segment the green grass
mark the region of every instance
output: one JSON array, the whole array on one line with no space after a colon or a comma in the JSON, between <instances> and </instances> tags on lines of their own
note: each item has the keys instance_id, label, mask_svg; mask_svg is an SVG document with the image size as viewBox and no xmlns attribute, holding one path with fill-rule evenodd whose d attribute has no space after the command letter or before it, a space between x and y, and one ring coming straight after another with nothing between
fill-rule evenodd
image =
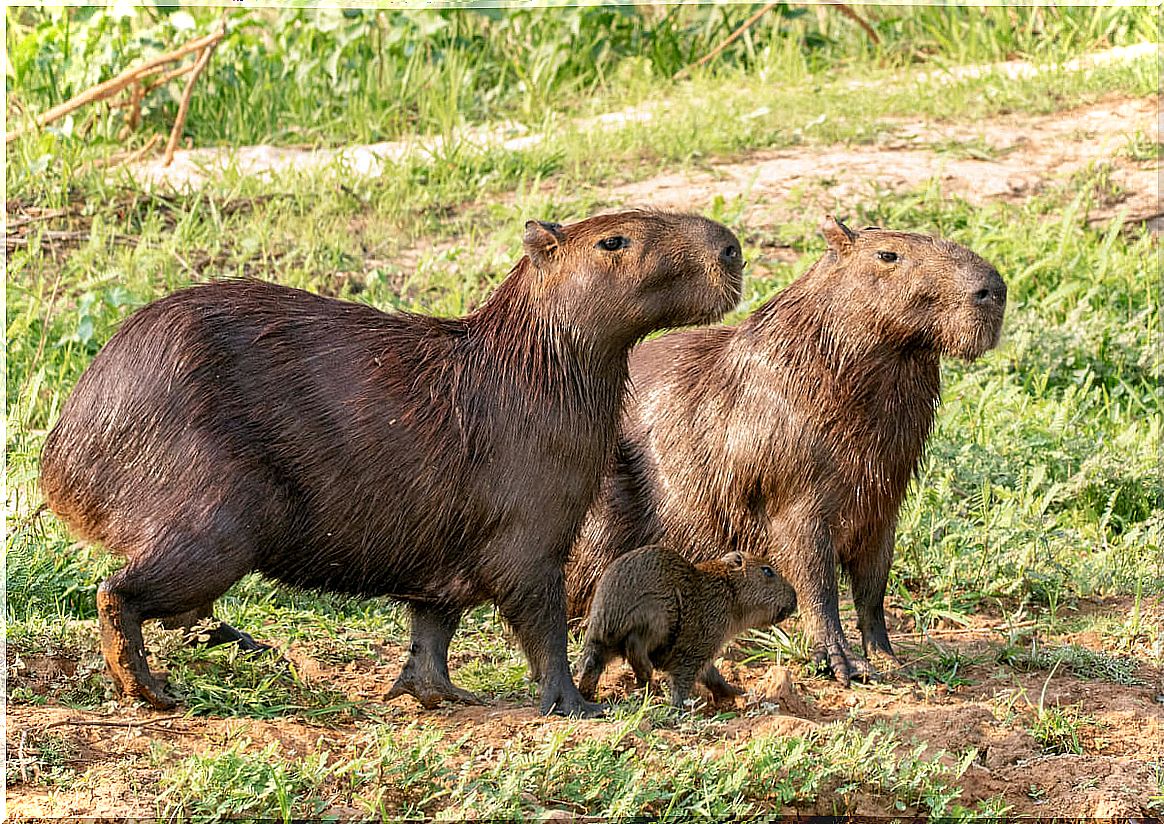
<instances>
[{"instance_id":1,"label":"green grass","mask_svg":"<svg viewBox=\"0 0 1164 824\"><path fill-rule=\"evenodd\" d=\"M673 750L663 732L650 725L641 711L594 734L584 734L579 725L563 722L537 737L518 736L503 746L450 736L418 722L395 730L383 728L365 733L346 750L323 749L306 759L287 758L276 743L260 749L244 738L223 749L175 759L156 749L154 761L161 767L159 807L167 817L267 816L283 820L317 814L335 805L386 818L427 816L439 819L524 820L555 810L612 818L649 814L665 821L750 815L824 797L837 815L852 811L857 796L870 794L898 799L896 810L965 818L969 811L959 803L956 782L976 754L974 750L955 760L944 752L906 746L891 730L877 728L865 734L837 724L801 737L760 735L743 743L727 743L715 759L700 749Z\"/></svg>"},{"instance_id":2,"label":"green grass","mask_svg":"<svg viewBox=\"0 0 1164 824\"><path fill-rule=\"evenodd\" d=\"M346 10L233 10L228 33L200 82L203 93L194 96L186 132L197 144L374 142L411 134L444 134L460 124L510 118L536 128L550 113L581 110L595 97L615 107L673 87L671 76L716 46L753 11L748 5L660 7L606 6L540 9ZM1024 57L1047 63L1084 50L1156 39L1156 21L1150 9L1042 8L1038 9L862 7L881 42L875 45L853 22L831 10L823 13L789 4L770 12L698 75L720 78L743 73L782 83L854 66L892 68L921 64L931 68ZM18 112L40 112L119 71L215 27L219 10L145 7L133 10L23 8L7 11L8 88ZM92 119L86 110L52 127L63 139L114 140L124 122L124 109L112 116ZM181 85L173 81L146 96L138 135L169 130Z\"/></svg>"}]
</instances>

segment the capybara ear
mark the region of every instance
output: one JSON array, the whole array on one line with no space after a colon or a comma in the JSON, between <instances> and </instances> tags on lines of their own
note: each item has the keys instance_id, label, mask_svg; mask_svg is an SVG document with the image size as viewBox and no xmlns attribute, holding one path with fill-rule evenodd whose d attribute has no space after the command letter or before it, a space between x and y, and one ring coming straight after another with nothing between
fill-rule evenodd
<instances>
[{"instance_id":1,"label":"capybara ear","mask_svg":"<svg viewBox=\"0 0 1164 824\"><path fill-rule=\"evenodd\" d=\"M525 225L523 244L526 253L537 267L542 268L564 239L560 224L533 220L528 220Z\"/></svg>"},{"instance_id":2,"label":"capybara ear","mask_svg":"<svg viewBox=\"0 0 1164 824\"><path fill-rule=\"evenodd\" d=\"M721 561L732 570L739 570L743 568L744 564L744 559L741 553L737 551L733 551L723 556Z\"/></svg>"},{"instance_id":3,"label":"capybara ear","mask_svg":"<svg viewBox=\"0 0 1164 824\"><path fill-rule=\"evenodd\" d=\"M847 253L856 237L855 233L832 215L826 215L820 227L830 249L838 254Z\"/></svg>"}]
</instances>

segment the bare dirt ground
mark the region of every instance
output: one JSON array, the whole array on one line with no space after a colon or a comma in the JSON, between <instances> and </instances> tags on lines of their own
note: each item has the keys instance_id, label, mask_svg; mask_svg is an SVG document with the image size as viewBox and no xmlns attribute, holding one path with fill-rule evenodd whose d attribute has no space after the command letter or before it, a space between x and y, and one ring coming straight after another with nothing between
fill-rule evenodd
<instances>
[{"instance_id":1,"label":"bare dirt ground","mask_svg":"<svg viewBox=\"0 0 1164 824\"><path fill-rule=\"evenodd\" d=\"M699 171L666 174L612 188L611 198L627 204L649 203L659 207L687 208L710 202L717 195L729 201L742 197L750 201L749 222L756 224L776 223L808 208L828 208L869 199L875 193L914 190L936 180L945 196L957 196L977 205L993 200L1022 202L1085 172L1108 175L1107 198L1092 205L1088 219L1102 222L1124 209L1129 219L1150 220L1159 218L1159 163L1133 160L1125 152L1130 136L1138 132L1154 143L1158 140L1158 104L1156 100L1111 98L1090 106L1039 117L1011 115L972 125L905 122L879 146L805 147L754 153L742 161L712 165Z\"/></svg>"},{"instance_id":2,"label":"bare dirt ground","mask_svg":"<svg viewBox=\"0 0 1164 824\"><path fill-rule=\"evenodd\" d=\"M901 675L882 683L845 689L826 679L793 675L791 670L758 662L744 663L739 648L729 648L723 666L725 676L749 690L736 704L740 714L719 724L717 732L727 744L766 733L797 736L819 725L846 719L863 731L880 722L894 728L902 739L957 754L976 747L978 755L960 782L963 805L1002 795L1015 815L1111 818L1147 814L1149 798L1159 793L1156 774L1164 760L1164 670L1140 660L1135 687L1078 677L1065 669L1024 672L997 662L1005 640L1000 615L975 614L969 627L937 629L924 639L906 630L907 621L890 608L890 627L905 664L918 663L937 648L963 656L962 683L930 685ZM49 699L45 706L9 705L6 741L10 760L7 802L9 819L70 816L151 817L158 814L151 785L161 771L151 749L168 750L167 760L224 746L244 732L253 752L278 741L284 759L326 750L342 753L369 724L368 720L324 726L301 721L208 717L178 717L122 705L109 713L72 710ZM417 719L446 731L450 742L469 732L473 742L502 748L517 736L537 743L568 723L576 723L573 738L610 734L610 722L543 719L529 703L494 701L483 707L452 707L426 712L406 697L386 704L386 693L405 654L403 647L376 644L371 658L343 665L315 659L304 646L293 645L288 655L302 678L339 690L389 724L403 726ZM8 689L22 687L50 696L58 693L91 662L44 656L20 657L10 648ZM1076 705L1087 721L1080 729L1081 754L1049 754L1029 732L1040 703L1046 708ZM86 776L60 790L36 784L35 743L49 730L71 741L68 765ZM1070 616L1126 616L1133 607L1130 597L1078 601ZM608 700L626 696L634 681L627 668L608 669L598 696ZM1102 652L1106 641L1094 631L1042 639L1043 643L1071 644ZM854 814L894 814L891 798L858 799ZM1148 598L1141 605L1142 621L1149 626L1164 622L1164 603ZM814 812L829 813L836 800L823 793ZM453 658L453 675L472 656L463 651ZM340 805L327 812L339 815L356 812ZM683 733L675 731L676 744L683 744Z\"/></svg>"}]
</instances>

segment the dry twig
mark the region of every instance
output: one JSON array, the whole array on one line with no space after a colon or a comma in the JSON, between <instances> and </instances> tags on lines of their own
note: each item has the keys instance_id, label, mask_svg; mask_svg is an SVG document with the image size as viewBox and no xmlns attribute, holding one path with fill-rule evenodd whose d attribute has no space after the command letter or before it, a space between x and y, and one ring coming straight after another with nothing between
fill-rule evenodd
<instances>
[{"instance_id":1,"label":"dry twig","mask_svg":"<svg viewBox=\"0 0 1164 824\"><path fill-rule=\"evenodd\" d=\"M35 119L33 128L41 128L90 103L106 99L118 93L129 86L160 70L162 66L180 59L193 52L205 52L218 44L225 35L225 19L222 25L210 34L190 41L177 49L151 59L112 78L88 89L42 114ZM5 143L10 143L28 133L31 128L23 128L8 132Z\"/></svg>"},{"instance_id":2,"label":"dry twig","mask_svg":"<svg viewBox=\"0 0 1164 824\"><path fill-rule=\"evenodd\" d=\"M187 116L194 86L198 77L206 67L217 43L212 43L203 50L194 65L183 92L178 111L165 151L163 162L163 166L169 166L173 160L174 152ZM223 30L225 26L224 19Z\"/></svg>"},{"instance_id":3,"label":"dry twig","mask_svg":"<svg viewBox=\"0 0 1164 824\"><path fill-rule=\"evenodd\" d=\"M770 2L757 11L710 52L695 63L683 68L674 75L672 79L680 79L686 76L694 69L705 65L737 39L765 14L782 3L776 2Z\"/></svg>"}]
</instances>

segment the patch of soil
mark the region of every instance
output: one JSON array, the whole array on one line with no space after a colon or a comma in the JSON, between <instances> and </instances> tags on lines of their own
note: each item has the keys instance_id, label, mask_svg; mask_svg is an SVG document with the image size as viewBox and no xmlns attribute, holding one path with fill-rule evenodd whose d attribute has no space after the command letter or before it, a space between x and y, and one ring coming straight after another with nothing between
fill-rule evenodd
<instances>
[{"instance_id":1,"label":"patch of soil","mask_svg":"<svg viewBox=\"0 0 1164 824\"><path fill-rule=\"evenodd\" d=\"M845 689L830 680L805 675L797 669L746 660L740 646L730 647L721 664L725 677L749 690L735 705L740 714L717 727L720 740L735 741L761 735L802 736L827 723L840 721L865 731L876 725L891 726L906 743L923 743L950 764L972 748L978 755L959 783L964 806L1000 795L1015 815L1113 818L1148 814L1147 800L1158 791L1154 765L1164 760L1164 706L1159 697L1164 678L1159 660L1141 661L1136 674L1143 684L1127 686L1080 678L1063 671L1021 672L997 661L1006 639L995 614L972 615L970 626L924 638L896 631L894 639L902 658L915 661L956 653L965 664L950 687L897 673L878 683ZM81 778L54 788L34 771L9 769L8 812L13 819L74 815L132 817L155 815L156 782L166 762L195 753L218 751L245 738L254 752L278 741L284 758L356 749L375 729L402 727L417 720L443 731L448 744L464 736L499 753L515 740L541 741L561 730L562 720L543 718L530 701L493 701L477 707L443 706L428 713L407 698L385 704L385 695L406 652L397 644L373 645L368 657L336 662L333 649L294 643L286 653L303 679L337 689L366 706L369 718L326 725L295 719L266 720L168 715L133 706L108 704L97 710L75 710L56 704L53 696L90 665L61 655L26 655L10 648L9 690L45 684L37 706L9 700L6 734L9 757L35 767L37 747L51 734L67 741L68 765ZM1081 754L1048 752L1030 732L1039 707L1074 707L1085 718L1079 734ZM626 698L637 689L628 667L611 667L600 684L601 698ZM1129 612L1130 597L1080 601L1079 614L1116 616ZM894 814L890 798L861 794L848 800L851 813L874 815ZM577 722L565 747L611 732L610 721ZM660 732L675 747L716 747L681 727ZM1091 632L1053 638L1056 645L1070 641L1103 652L1103 637ZM1160 599L1145 599L1141 613L1151 620L1164 610ZM821 797L814 811L828 814L835 799ZM458 651L453 669L472 660L473 651ZM891 626L902 627L901 615L891 615Z\"/></svg>"},{"instance_id":2,"label":"patch of soil","mask_svg":"<svg viewBox=\"0 0 1164 824\"><path fill-rule=\"evenodd\" d=\"M1089 170L1107 176L1109 196L1092 206L1087 217L1096 222L1109 219L1124 208L1130 218L1146 219L1159 213L1157 162L1136 162L1120 154L1136 130L1158 142L1157 105L1153 98L1112 99L1089 106L1039 117L1012 115L973 125L902 121L892 139L879 146L800 147L754 153L741 161L711 165L705 169L669 173L613 188L608 195L613 202L629 206L650 205L661 208L701 208L718 196L729 202L739 197L749 202L749 223L765 226L789 220L806 212L844 211L873 193L913 190L937 180L945 196L957 196L977 205L990 201L1022 202Z\"/></svg>"}]
</instances>

